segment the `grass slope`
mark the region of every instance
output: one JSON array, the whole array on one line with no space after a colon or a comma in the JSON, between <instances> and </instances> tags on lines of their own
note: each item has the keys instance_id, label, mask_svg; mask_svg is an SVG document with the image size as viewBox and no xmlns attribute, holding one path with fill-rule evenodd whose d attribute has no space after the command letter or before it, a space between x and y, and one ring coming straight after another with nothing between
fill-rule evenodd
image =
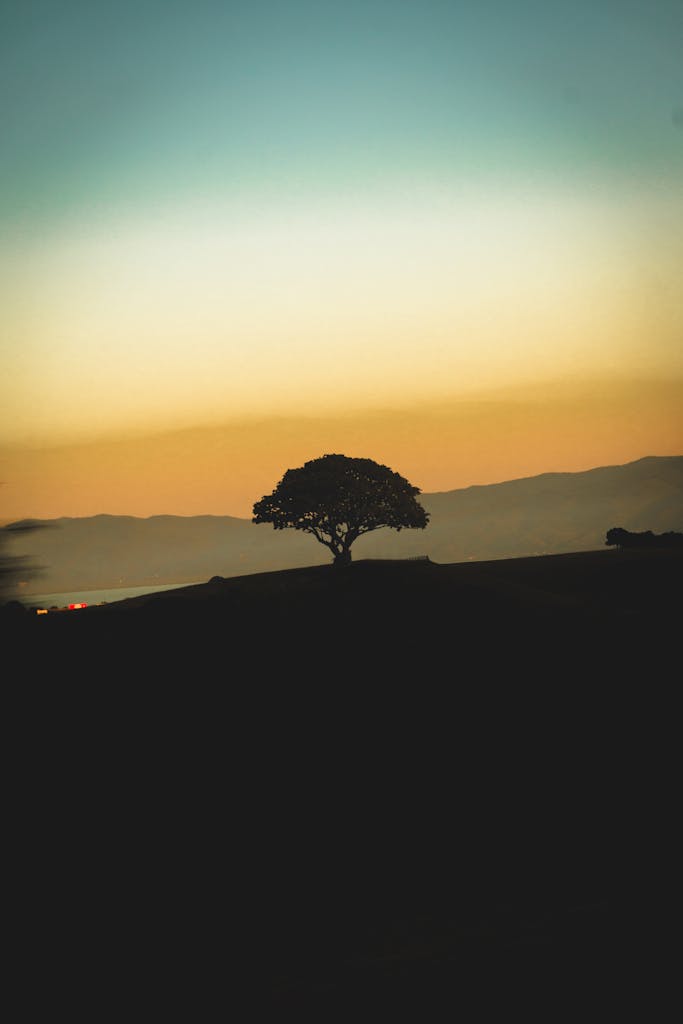
<instances>
[{"instance_id":1,"label":"grass slope","mask_svg":"<svg viewBox=\"0 0 683 1024\"><path fill-rule=\"evenodd\" d=\"M51 938L97 974L98 957L85 937L95 935L106 957L138 958L167 985L169 962L191 972L212 971L225 979L228 1003L238 990L273 1019L379 1019L407 1011L416 1019L432 1019L437 1010L468 1015L573 1004L584 1020L588 989L610 998L610 960L621 942L612 897L615 863L612 811L620 776L626 775L615 727L637 722L641 754L649 720L668 688L680 614L681 552L590 552L482 563L358 562L341 571L322 566L229 579L78 612L18 619L11 640L21 654L26 730L20 730L33 819L49 842L51 887L34 870L34 893L52 908L49 922L70 921ZM202 983L194 987L195 1010L201 1006ZM38 863L44 843L31 846Z\"/></svg>"}]
</instances>

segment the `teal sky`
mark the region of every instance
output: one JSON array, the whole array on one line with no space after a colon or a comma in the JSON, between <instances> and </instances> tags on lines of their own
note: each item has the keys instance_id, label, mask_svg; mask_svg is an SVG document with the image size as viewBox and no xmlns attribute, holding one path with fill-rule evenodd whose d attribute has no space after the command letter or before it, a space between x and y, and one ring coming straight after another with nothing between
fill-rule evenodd
<instances>
[{"instance_id":1,"label":"teal sky","mask_svg":"<svg viewBox=\"0 0 683 1024\"><path fill-rule=\"evenodd\" d=\"M4 0L0 6L2 145L0 200L3 221L31 222L94 213L101 206L161 203L186 196L233 201L245 196L323 194L482 181L647 182L669 187L683 176L683 4L678 0L490 0L486 2L379 0L253 0L249 2L154 0L82 0Z\"/></svg>"}]
</instances>

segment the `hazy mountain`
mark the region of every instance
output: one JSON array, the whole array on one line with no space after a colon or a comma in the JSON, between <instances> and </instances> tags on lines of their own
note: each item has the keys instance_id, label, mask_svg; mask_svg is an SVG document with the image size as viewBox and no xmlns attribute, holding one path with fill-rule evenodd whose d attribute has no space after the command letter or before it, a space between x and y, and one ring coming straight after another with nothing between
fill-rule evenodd
<instances>
[{"instance_id":1,"label":"hazy mountain","mask_svg":"<svg viewBox=\"0 0 683 1024\"><path fill-rule=\"evenodd\" d=\"M604 547L606 530L613 525L632 531L651 530L656 533L683 529L683 456L647 457L625 465L606 467L575 473L549 473L502 483L423 495L420 500L431 515L428 531L407 531L383 537L369 535L355 547L367 555L376 554L428 554L435 561L446 562L587 550Z\"/></svg>"},{"instance_id":2,"label":"hazy mountain","mask_svg":"<svg viewBox=\"0 0 683 1024\"><path fill-rule=\"evenodd\" d=\"M97 515L83 518L61 518L44 522L46 528L24 536L16 543L43 570L27 582L25 593L50 593L76 589L88 589L202 581L216 574L228 576L295 567L327 561L324 550L309 538L294 533L274 536L274 530L254 526L250 521L228 516L156 516L145 518L126 516Z\"/></svg>"},{"instance_id":3,"label":"hazy mountain","mask_svg":"<svg viewBox=\"0 0 683 1024\"><path fill-rule=\"evenodd\" d=\"M432 516L426 531L378 531L359 540L352 549L356 558L428 555L435 562L454 562L603 548L607 529L617 526L632 531L651 530L656 533L683 529L683 456L644 458L628 464L575 473L551 473L507 482L423 495L419 498ZM155 516L145 519L126 516L101 515L84 518L66 518L44 521L48 528L21 535L15 543L43 569L42 575L29 579L23 593L48 593L68 590L203 581L215 575L230 576L328 563L329 553L311 537L292 531L278 531L230 516Z\"/></svg>"}]
</instances>

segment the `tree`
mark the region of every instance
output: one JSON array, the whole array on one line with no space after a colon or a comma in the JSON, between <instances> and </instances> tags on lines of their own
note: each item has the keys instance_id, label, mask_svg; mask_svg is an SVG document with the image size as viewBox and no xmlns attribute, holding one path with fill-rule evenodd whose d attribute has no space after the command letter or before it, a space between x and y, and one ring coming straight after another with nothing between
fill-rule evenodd
<instances>
[{"instance_id":1,"label":"tree","mask_svg":"<svg viewBox=\"0 0 683 1024\"><path fill-rule=\"evenodd\" d=\"M349 457L337 454L329 454L305 463L303 467L288 470L272 494L265 496L252 507L254 524L271 523L275 529L291 528L309 533L332 551L335 566L346 565L351 561L351 546L357 538L369 532L385 527L399 531L404 528L425 529L429 516L415 498L421 491L396 472L369 459Z\"/></svg>"},{"instance_id":2,"label":"tree","mask_svg":"<svg viewBox=\"0 0 683 1024\"><path fill-rule=\"evenodd\" d=\"M620 548L651 548L655 547L662 548L683 546L683 534L672 531L657 535L650 530L642 532L631 532L622 528L612 528L606 532L605 545L610 546L616 546Z\"/></svg>"},{"instance_id":3,"label":"tree","mask_svg":"<svg viewBox=\"0 0 683 1024\"><path fill-rule=\"evenodd\" d=\"M620 548L628 546L631 535L628 531L622 528L612 528L607 531L605 542L606 546L616 546Z\"/></svg>"}]
</instances>

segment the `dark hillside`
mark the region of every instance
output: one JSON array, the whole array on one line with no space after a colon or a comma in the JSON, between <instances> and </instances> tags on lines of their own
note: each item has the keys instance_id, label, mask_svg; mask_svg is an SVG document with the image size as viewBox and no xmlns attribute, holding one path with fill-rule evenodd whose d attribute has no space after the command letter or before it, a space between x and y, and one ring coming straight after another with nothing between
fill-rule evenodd
<instances>
[{"instance_id":1,"label":"dark hillside","mask_svg":"<svg viewBox=\"0 0 683 1024\"><path fill-rule=\"evenodd\" d=\"M24 779L37 772L32 818L47 841L31 846L37 869L46 843L59 880L50 895L87 932L94 918L108 921L111 957L123 949L163 975L165 958L182 950L187 963L221 965L228 986L246 988L254 1005L277 1019L307 1013L322 1021L409 1013L419 1020L441 1008L476 1015L558 999L579 1012L596 986L609 996L611 956L630 935L618 932L613 896L615 862L612 811L630 767L623 763L619 732L638 730L640 758L653 714L670 682L681 612L682 552L608 550L538 558L445 565L426 562L358 562L343 570L322 566L223 580L102 607L28 618L18 612L11 642L21 651Z\"/></svg>"}]
</instances>

